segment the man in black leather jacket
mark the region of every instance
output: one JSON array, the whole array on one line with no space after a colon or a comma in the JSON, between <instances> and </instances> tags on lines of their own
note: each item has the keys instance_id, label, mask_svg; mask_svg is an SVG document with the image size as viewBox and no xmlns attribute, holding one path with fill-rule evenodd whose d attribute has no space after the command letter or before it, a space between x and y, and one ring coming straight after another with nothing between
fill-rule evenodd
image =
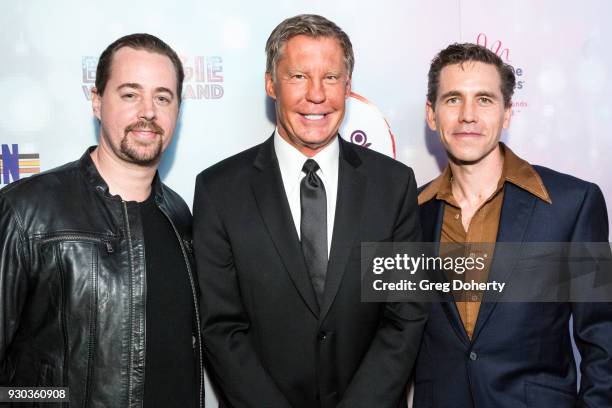
<instances>
[{"instance_id":1,"label":"man in black leather jacket","mask_svg":"<svg viewBox=\"0 0 612 408\"><path fill-rule=\"evenodd\" d=\"M157 170L161 155L171 141L180 108L183 69L176 53L164 42L148 34L134 34L119 39L109 46L100 57L92 100L94 114L100 122L100 145L88 149L80 160L11 184L0 191L0 386L69 387L69 406L90 407L203 407L203 375L196 280L192 266L191 215L183 200L160 181Z\"/></svg>"}]
</instances>

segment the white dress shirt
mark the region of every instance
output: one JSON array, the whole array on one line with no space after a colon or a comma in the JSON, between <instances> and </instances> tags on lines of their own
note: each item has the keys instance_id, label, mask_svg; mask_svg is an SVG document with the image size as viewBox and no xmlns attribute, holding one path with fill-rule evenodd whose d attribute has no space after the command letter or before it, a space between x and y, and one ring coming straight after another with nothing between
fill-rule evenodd
<instances>
[{"instance_id":1,"label":"white dress shirt","mask_svg":"<svg viewBox=\"0 0 612 408\"><path fill-rule=\"evenodd\" d=\"M278 161L285 191L298 237L302 236L300 227L301 223L300 184L305 173L301 170L308 157L304 155L280 136L277 128L274 135L274 148ZM327 238L328 258L331 248L332 238L335 214L338 183L339 157L339 143L337 137L311 158L319 164L319 169L316 173L322 180L325 188L327 203Z\"/></svg>"}]
</instances>

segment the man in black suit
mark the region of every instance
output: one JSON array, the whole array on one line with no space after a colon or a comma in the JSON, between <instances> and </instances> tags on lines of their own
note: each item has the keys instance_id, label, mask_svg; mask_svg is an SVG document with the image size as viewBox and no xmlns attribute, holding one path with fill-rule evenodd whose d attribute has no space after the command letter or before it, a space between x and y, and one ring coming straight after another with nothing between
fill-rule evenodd
<instances>
[{"instance_id":1,"label":"man in black suit","mask_svg":"<svg viewBox=\"0 0 612 408\"><path fill-rule=\"evenodd\" d=\"M218 383L233 407L405 407L404 392L416 355L426 317L422 304L361 303L360 243L371 241L420 241L421 235L417 212L415 180L411 169L378 153L345 142L337 136L350 88L354 58L349 37L331 21L317 15L300 15L281 22L267 41L266 93L276 101L277 126L273 135L265 142L204 170L197 178L194 207L195 250L202 294L202 318L205 352Z\"/></svg>"}]
</instances>

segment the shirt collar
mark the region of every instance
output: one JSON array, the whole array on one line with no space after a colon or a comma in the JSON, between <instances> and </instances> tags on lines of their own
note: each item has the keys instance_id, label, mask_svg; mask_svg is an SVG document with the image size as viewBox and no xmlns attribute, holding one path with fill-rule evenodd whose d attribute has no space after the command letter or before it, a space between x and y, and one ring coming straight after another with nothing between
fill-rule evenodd
<instances>
[{"instance_id":1,"label":"shirt collar","mask_svg":"<svg viewBox=\"0 0 612 408\"><path fill-rule=\"evenodd\" d=\"M308 157L304 155L279 135L278 128L274 132L274 147L283 179L287 175L285 182L291 191L301 180L302 172L302 168ZM333 175L335 169L337 170L339 163L339 148L338 136L314 156L311 158L316 161L319 166L321 174L324 179Z\"/></svg>"},{"instance_id":2,"label":"shirt collar","mask_svg":"<svg viewBox=\"0 0 612 408\"><path fill-rule=\"evenodd\" d=\"M504 156L504 161L502 173L502 179L500 179L500 186L504 182L509 182L517 186L546 202L552 205L552 201L539 175L529 163L519 157L509 148L505 144L500 142L500 147ZM419 205L429 201L434 198L448 202L454 202L451 185L452 173L448 164L442 174L428 184L418 196L418 201Z\"/></svg>"}]
</instances>

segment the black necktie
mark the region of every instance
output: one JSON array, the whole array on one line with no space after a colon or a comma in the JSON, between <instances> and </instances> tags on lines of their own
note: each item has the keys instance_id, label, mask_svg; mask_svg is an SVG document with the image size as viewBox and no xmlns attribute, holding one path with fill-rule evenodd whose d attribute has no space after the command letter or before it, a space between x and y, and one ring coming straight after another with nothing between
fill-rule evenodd
<instances>
[{"instance_id":1,"label":"black necktie","mask_svg":"<svg viewBox=\"0 0 612 408\"><path fill-rule=\"evenodd\" d=\"M301 245L304 257L316 296L320 306L323 298L328 259L327 252L327 205L325 188L321 179L316 173L319 167L315 160L308 159L301 170L307 174L302 180L300 189L301 209Z\"/></svg>"}]
</instances>

